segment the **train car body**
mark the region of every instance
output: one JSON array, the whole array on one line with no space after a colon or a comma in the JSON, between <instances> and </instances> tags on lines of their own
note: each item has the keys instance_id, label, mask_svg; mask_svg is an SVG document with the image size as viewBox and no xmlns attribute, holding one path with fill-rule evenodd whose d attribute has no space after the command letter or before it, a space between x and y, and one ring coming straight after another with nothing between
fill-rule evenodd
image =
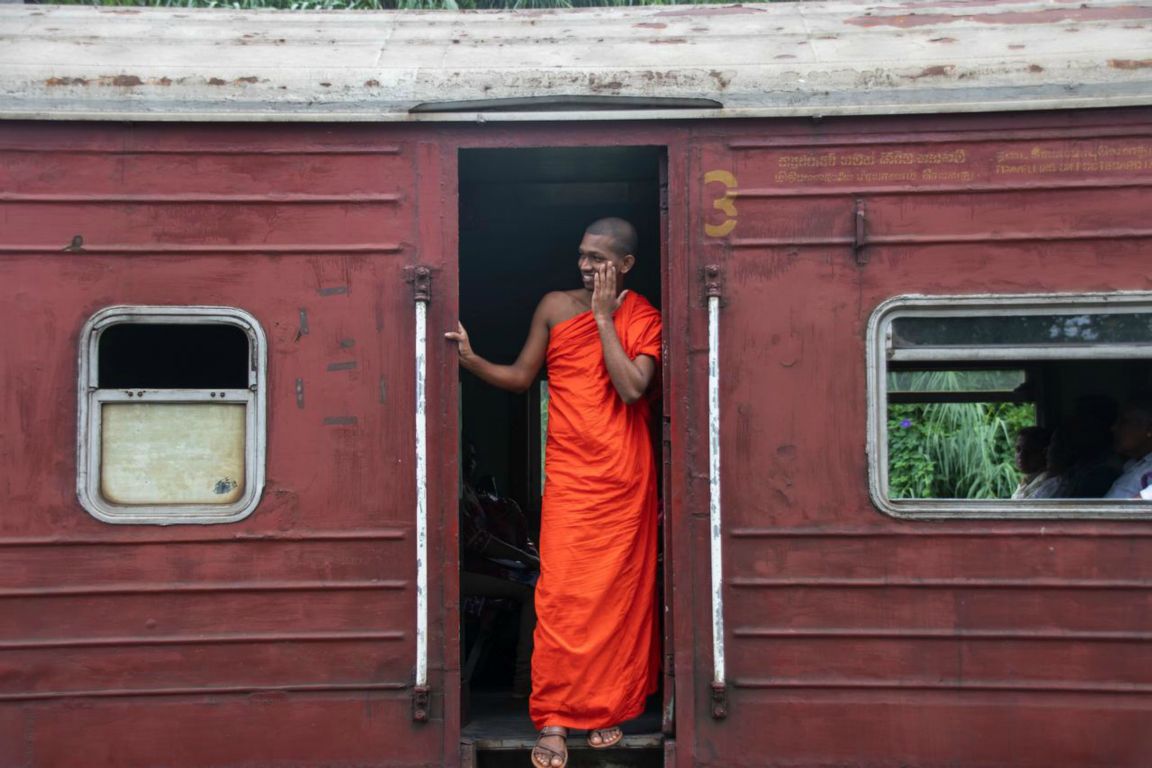
<instances>
[{"instance_id":1,"label":"train car body","mask_svg":"<svg viewBox=\"0 0 1152 768\"><path fill-rule=\"evenodd\" d=\"M440 338L462 316L482 353L509 358L542 291L570 286L581 227L605 212L631 216L643 234L641 289L663 312L664 676L652 729L629 736L615 760L670 766L1136 767L1152 763L1152 511L1142 502L901 499L889 486L897 404L936 396L897 390L894 373L1019 370L1024 385L983 396L1032 403L1042 421L1101 391L1121 400L1151 384L1152 6L1123 2L869 4L853 3L452 14L279 14L0 6L0 471L0 767L491 766L527 758L527 719L497 734L462 677L458 507L461 442L478 435L502 484L528 508L539 495L539 392L527 400L493 395L458 375L454 350Z\"/></svg>"}]
</instances>

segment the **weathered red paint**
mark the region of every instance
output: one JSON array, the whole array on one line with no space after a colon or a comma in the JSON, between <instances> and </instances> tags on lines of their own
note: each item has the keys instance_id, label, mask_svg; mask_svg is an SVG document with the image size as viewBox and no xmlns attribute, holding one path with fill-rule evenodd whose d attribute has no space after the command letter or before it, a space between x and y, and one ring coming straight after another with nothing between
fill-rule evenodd
<instances>
[{"instance_id":1,"label":"weathered red paint","mask_svg":"<svg viewBox=\"0 0 1152 768\"><path fill-rule=\"evenodd\" d=\"M668 543L675 742L666 748L668 766L1141 766L1152 751L1147 725L1152 708L1151 526L1146 522L900 522L879 514L867 498L863 329L874 306L894 294L1146 289L1152 114L1134 110L1094 113L699 123L443 126L0 125L1 188L0 474L7 504L0 525L0 766L85 766L452 765L458 758L460 696L456 604L456 378L454 361L439 344L429 345L432 721L413 723L409 691L414 649L412 292L406 269L431 267L430 333L457 316L457 150L463 147L665 145L669 196L665 276ZM74 491L76 344L79 327L95 310L113 303L235 305L255 314L269 336L268 480L261 505L248 520L228 526L153 528L102 525L79 508ZM728 718L710 718L704 265L721 266ZM734 177L735 217L713 205L726 189L703 178L716 169ZM853 228L857 200L867 212L866 240ZM736 224L720 238L705 233L732 217Z\"/></svg>"}]
</instances>

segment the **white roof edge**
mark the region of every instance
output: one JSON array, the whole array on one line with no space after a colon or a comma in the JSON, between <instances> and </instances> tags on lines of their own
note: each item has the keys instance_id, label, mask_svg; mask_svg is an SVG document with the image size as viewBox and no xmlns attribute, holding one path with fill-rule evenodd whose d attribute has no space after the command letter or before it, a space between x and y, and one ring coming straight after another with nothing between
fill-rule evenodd
<instances>
[{"instance_id":1,"label":"white roof edge","mask_svg":"<svg viewBox=\"0 0 1152 768\"><path fill-rule=\"evenodd\" d=\"M0 120L55 121L195 122L388 123L462 123L581 122L598 121L607 122L808 118L817 119L850 116L983 113L1001 111L1039 111L1063 109L1092 109L1152 106L1152 98L1145 95L1124 97L1104 96L1092 98L1032 100L1013 103L1010 107L1001 101L844 106L826 109L806 108L773 108L603 111L402 113L394 112L274 112L270 111L196 112L69 111L55 110L0 111Z\"/></svg>"},{"instance_id":2,"label":"white roof edge","mask_svg":"<svg viewBox=\"0 0 1152 768\"><path fill-rule=\"evenodd\" d=\"M1152 0L948 0L882 5L860 0L739 6L643 6L550 11L432 12L297 12L0 5L0 119L189 122L536 122L685 120L1016 111L1152 106ZM560 94L581 99L712 99L724 105L718 109L636 109L623 102L620 109L552 109L546 99ZM544 99L536 110L411 113L417 104L446 101L468 110L470 101L494 101Z\"/></svg>"}]
</instances>

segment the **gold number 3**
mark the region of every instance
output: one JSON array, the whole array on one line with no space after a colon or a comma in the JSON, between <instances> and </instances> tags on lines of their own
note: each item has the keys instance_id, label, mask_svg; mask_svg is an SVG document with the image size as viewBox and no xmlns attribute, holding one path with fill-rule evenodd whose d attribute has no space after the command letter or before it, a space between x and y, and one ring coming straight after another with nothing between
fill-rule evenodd
<instances>
[{"instance_id":1,"label":"gold number 3","mask_svg":"<svg viewBox=\"0 0 1152 768\"><path fill-rule=\"evenodd\" d=\"M723 212L726 216L723 222L717 225L705 223L705 234L710 237L724 237L733 231L737 223L737 210L732 195L737 186L736 178L729 171L719 170L713 170L705 173L704 178L704 184L719 183L724 185L724 194L712 200L712 208Z\"/></svg>"}]
</instances>

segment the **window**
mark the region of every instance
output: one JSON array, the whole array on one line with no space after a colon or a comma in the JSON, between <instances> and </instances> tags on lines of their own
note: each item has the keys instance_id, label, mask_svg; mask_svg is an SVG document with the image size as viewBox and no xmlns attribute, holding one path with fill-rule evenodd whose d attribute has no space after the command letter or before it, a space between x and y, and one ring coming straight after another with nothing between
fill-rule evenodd
<instances>
[{"instance_id":1,"label":"window","mask_svg":"<svg viewBox=\"0 0 1152 768\"><path fill-rule=\"evenodd\" d=\"M1118 455L1111 428L1130 403L1146 402L1152 389L1152 293L1116 293L1087 295L899 296L882 303L871 316L868 335L869 456L870 491L874 502L883 512L899 517L934 519L969 518L1152 518L1152 501L1104 498L1124 469L1124 459L1137 463L1142 457Z\"/></svg>"},{"instance_id":2,"label":"window","mask_svg":"<svg viewBox=\"0 0 1152 768\"><path fill-rule=\"evenodd\" d=\"M239 309L220 307L115 306L99 311L88 320L81 333L78 405L78 495L82 506L98 519L111 523L161 524L234 522L248 516L259 502L264 479L266 342L256 318Z\"/></svg>"}]
</instances>

